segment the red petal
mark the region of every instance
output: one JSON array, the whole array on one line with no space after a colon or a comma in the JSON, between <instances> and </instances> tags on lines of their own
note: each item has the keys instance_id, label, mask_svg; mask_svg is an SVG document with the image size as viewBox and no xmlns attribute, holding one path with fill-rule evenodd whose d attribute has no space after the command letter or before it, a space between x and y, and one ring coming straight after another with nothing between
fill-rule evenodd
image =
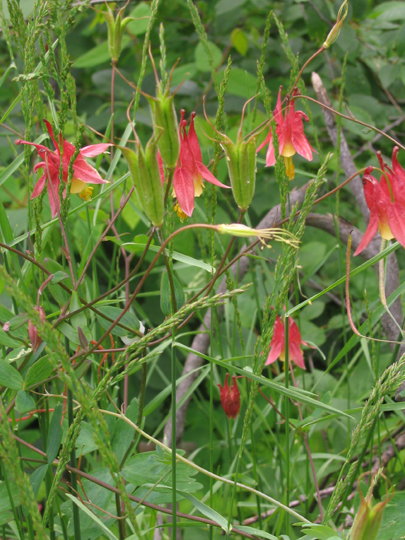
<instances>
[{"instance_id":1,"label":"red petal","mask_svg":"<svg viewBox=\"0 0 405 540\"><path fill-rule=\"evenodd\" d=\"M400 165L398 161L397 156L399 149L400 148L396 146L393 151L393 155L392 159L393 169L394 172L400 180L402 182L405 184L405 171Z\"/></svg>"},{"instance_id":2,"label":"red petal","mask_svg":"<svg viewBox=\"0 0 405 540\"><path fill-rule=\"evenodd\" d=\"M304 132L304 128L302 120L302 116L304 116L308 122L308 119L305 114L298 110L294 117L292 128L292 142L295 149L300 155L309 161L313 160L312 159L312 149L306 137Z\"/></svg>"},{"instance_id":3,"label":"red petal","mask_svg":"<svg viewBox=\"0 0 405 540\"><path fill-rule=\"evenodd\" d=\"M281 104L281 94L282 86L280 86L279 91L276 107L273 112L274 120L275 118L276 123L282 127L284 123Z\"/></svg>"},{"instance_id":4,"label":"red petal","mask_svg":"<svg viewBox=\"0 0 405 540\"><path fill-rule=\"evenodd\" d=\"M191 217L194 207L194 183L193 178L189 171L182 167L177 167L174 173L173 181L173 185L177 200L179 205L181 209L187 216Z\"/></svg>"},{"instance_id":5,"label":"red petal","mask_svg":"<svg viewBox=\"0 0 405 540\"><path fill-rule=\"evenodd\" d=\"M301 337L299 329L297 325L294 320L290 317L289 324L289 351L291 360L298 366L302 368L302 369L306 369L305 366L302 349L301 348Z\"/></svg>"},{"instance_id":6,"label":"red petal","mask_svg":"<svg viewBox=\"0 0 405 540\"><path fill-rule=\"evenodd\" d=\"M191 116L190 125L188 133L188 139L190 147L194 157L197 162L202 162L202 156L200 147L197 135L195 131L194 123L194 119L197 113L193 112Z\"/></svg>"},{"instance_id":7,"label":"red petal","mask_svg":"<svg viewBox=\"0 0 405 540\"><path fill-rule=\"evenodd\" d=\"M80 154L75 162L73 167L74 171L74 176L78 179L84 182L89 183L98 184L109 183L101 177L97 170L87 163L84 159L80 159Z\"/></svg>"},{"instance_id":8,"label":"red petal","mask_svg":"<svg viewBox=\"0 0 405 540\"><path fill-rule=\"evenodd\" d=\"M184 126L183 127L183 139L181 143L180 151L180 155L181 167L187 169L194 179L198 176L198 170L195 158L190 145Z\"/></svg>"},{"instance_id":9,"label":"red petal","mask_svg":"<svg viewBox=\"0 0 405 540\"><path fill-rule=\"evenodd\" d=\"M405 208L397 203L393 203L390 207L387 213L388 221L391 231L395 238L401 245L405 247Z\"/></svg>"},{"instance_id":10,"label":"red petal","mask_svg":"<svg viewBox=\"0 0 405 540\"><path fill-rule=\"evenodd\" d=\"M21 144L23 144L30 145L35 147L40 155L44 155L46 153L50 154L54 154L54 152L53 152L43 145L37 144L23 140L19 139L14 142L18 145Z\"/></svg>"},{"instance_id":11,"label":"red petal","mask_svg":"<svg viewBox=\"0 0 405 540\"><path fill-rule=\"evenodd\" d=\"M107 151L109 147L113 146L112 144L108 143L100 143L98 144L90 145L85 147L80 150L80 155L91 158L96 156L102 153Z\"/></svg>"},{"instance_id":12,"label":"red petal","mask_svg":"<svg viewBox=\"0 0 405 540\"><path fill-rule=\"evenodd\" d=\"M284 329L284 325L281 321L280 317L277 315L274 327L273 335L270 346L270 351L265 365L268 365L272 363L279 357L281 353L284 348L285 334Z\"/></svg>"},{"instance_id":13,"label":"red petal","mask_svg":"<svg viewBox=\"0 0 405 540\"><path fill-rule=\"evenodd\" d=\"M35 198L41 194L45 186L46 182L46 178L45 174L41 176L37 182L33 190L31 197L31 199Z\"/></svg>"},{"instance_id":14,"label":"red petal","mask_svg":"<svg viewBox=\"0 0 405 540\"><path fill-rule=\"evenodd\" d=\"M51 182L49 179L48 182L48 194L50 205L52 218L54 218L57 214L57 209L60 209L60 201L58 191L59 185L59 181L52 181L52 188L51 187Z\"/></svg>"},{"instance_id":15,"label":"red petal","mask_svg":"<svg viewBox=\"0 0 405 540\"><path fill-rule=\"evenodd\" d=\"M58 152L59 152L59 146L54 136L54 132L52 127L50 123L45 119L43 120L46 125L48 132Z\"/></svg>"},{"instance_id":16,"label":"red petal","mask_svg":"<svg viewBox=\"0 0 405 540\"><path fill-rule=\"evenodd\" d=\"M269 132L264 141L259 146L256 151L256 153L257 153L268 144L271 143L272 139L272 134L271 127L269 131Z\"/></svg>"},{"instance_id":17,"label":"red petal","mask_svg":"<svg viewBox=\"0 0 405 540\"><path fill-rule=\"evenodd\" d=\"M376 211L371 211L370 216L370 220L366 231L357 249L354 254L354 256L358 255L371 241L377 232L378 231L379 223L378 217Z\"/></svg>"},{"instance_id":18,"label":"red petal","mask_svg":"<svg viewBox=\"0 0 405 540\"><path fill-rule=\"evenodd\" d=\"M202 178L211 183L220 187L225 188L229 188L232 186L227 186L223 184L219 181L216 178L203 163L199 162L195 162L199 173L201 174Z\"/></svg>"}]
</instances>

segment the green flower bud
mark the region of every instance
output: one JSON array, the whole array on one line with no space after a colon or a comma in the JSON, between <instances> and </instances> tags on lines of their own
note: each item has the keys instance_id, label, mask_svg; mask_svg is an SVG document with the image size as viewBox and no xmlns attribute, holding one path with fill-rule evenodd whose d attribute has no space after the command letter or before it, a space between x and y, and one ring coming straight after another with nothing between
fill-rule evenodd
<instances>
[{"instance_id":1,"label":"green flower bud","mask_svg":"<svg viewBox=\"0 0 405 540\"><path fill-rule=\"evenodd\" d=\"M139 141L137 143L137 153L127 148L120 148L127 161L137 194L143 210L147 217L152 223L154 227L161 227L163 223L164 211L164 196L157 158L157 142L153 136L147 144L144 151Z\"/></svg>"},{"instance_id":2,"label":"green flower bud","mask_svg":"<svg viewBox=\"0 0 405 540\"><path fill-rule=\"evenodd\" d=\"M361 500L360 506L355 518L352 529L351 540L374 540L376 539L383 515L384 508L391 498L387 497L385 501L377 503L373 508L371 504L371 495L364 498L359 488Z\"/></svg>"},{"instance_id":3,"label":"green flower bud","mask_svg":"<svg viewBox=\"0 0 405 540\"><path fill-rule=\"evenodd\" d=\"M246 211L251 203L255 191L256 171L256 137L251 137L248 141L244 141L240 130L238 134L236 145L226 135L221 135L221 145L225 152L230 180L234 198L241 211Z\"/></svg>"},{"instance_id":4,"label":"green flower bud","mask_svg":"<svg viewBox=\"0 0 405 540\"><path fill-rule=\"evenodd\" d=\"M253 135L248 139L244 141L242 130L243 121L246 107L249 102L257 96L255 96L247 101L243 108L240 127L238 131L236 144L227 136L217 131L215 127L210 122L206 114L205 115L206 119L219 137L219 142L225 152L228 170L229 175L234 198L239 208L242 212L246 212L252 200L255 191L256 173L256 139L258 134Z\"/></svg>"},{"instance_id":5,"label":"green flower bud","mask_svg":"<svg viewBox=\"0 0 405 540\"><path fill-rule=\"evenodd\" d=\"M115 20L114 15L111 9L107 3L107 12L101 12L105 18L108 28L108 47L112 62L115 63L117 62L121 53L123 32L128 23L134 19L131 17L127 17L123 19L123 12L125 8L120 9Z\"/></svg>"},{"instance_id":6,"label":"green flower bud","mask_svg":"<svg viewBox=\"0 0 405 540\"><path fill-rule=\"evenodd\" d=\"M163 161L168 168L175 168L179 156L180 146L180 141L177 117L174 106L174 95L170 95L168 87L163 93L158 83L157 90L157 98L149 97L148 99L150 104L155 132L156 137L160 137L157 144Z\"/></svg>"},{"instance_id":7,"label":"green flower bud","mask_svg":"<svg viewBox=\"0 0 405 540\"><path fill-rule=\"evenodd\" d=\"M328 35L326 40L323 45L325 49L331 46L337 39L340 33L341 27L347 15L348 11L348 3L347 5L348 0L344 0L343 4L340 7L337 18L336 22L332 29Z\"/></svg>"}]
</instances>

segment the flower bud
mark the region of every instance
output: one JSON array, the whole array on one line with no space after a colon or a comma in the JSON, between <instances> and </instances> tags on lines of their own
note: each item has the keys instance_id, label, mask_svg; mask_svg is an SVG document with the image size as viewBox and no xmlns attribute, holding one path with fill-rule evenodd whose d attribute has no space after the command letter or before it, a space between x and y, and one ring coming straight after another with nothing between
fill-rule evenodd
<instances>
[{"instance_id":1,"label":"flower bud","mask_svg":"<svg viewBox=\"0 0 405 540\"><path fill-rule=\"evenodd\" d=\"M157 142L153 136L147 144L144 152L139 140L137 143L137 153L127 148L120 148L127 161L139 200L146 215L155 227L161 227L163 223L164 211L164 195L161 181L157 156Z\"/></svg>"},{"instance_id":2,"label":"flower bud","mask_svg":"<svg viewBox=\"0 0 405 540\"><path fill-rule=\"evenodd\" d=\"M247 141L238 135L238 139L236 145L227 137L223 136L221 144L224 150L226 156L229 175L231 183L234 199L241 211L246 211L251 203L254 194L256 177L256 138L254 137Z\"/></svg>"},{"instance_id":3,"label":"flower bud","mask_svg":"<svg viewBox=\"0 0 405 540\"><path fill-rule=\"evenodd\" d=\"M336 41L338 37L343 23L347 15L348 11L348 3L347 5L348 0L344 0L344 1L339 10L338 13L337 19L335 24L328 35L326 40L323 45L325 49L329 47Z\"/></svg>"},{"instance_id":4,"label":"flower bud","mask_svg":"<svg viewBox=\"0 0 405 540\"><path fill-rule=\"evenodd\" d=\"M38 334L37 328L29 319L28 324L28 333L31 344L34 352L36 352L42 342L42 340ZM44 311L42 307L35 308L35 309L39 314L42 323L44 323L46 319L46 316Z\"/></svg>"},{"instance_id":5,"label":"flower bud","mask_svg":"<svg viewBox=\"0 0 405 540\"><path fill-rule=\"evenodd\" d=\"M257 237L264 245L266 240L273 240L286 243L294 248L298 248L299 241L297 239L290 231L279 228L256 229L240 224L220 224L215 227L220 234L226 234L239 237Z\"/></svg>"},{"instance_id":6,"label":"flower bud","mask_svg":"<svg viewBox=\"0 0 405 540\"><path fill-rule=\"evenodd\" d=\"M218 386L220 389L220 396L221 404L229 420L231 418L236 419L239 413L241 404L240 399L240 393L238 387L237 388L236 376L232 376L233 383L230 389L228 385L228 380L229 374L226 374L225 382L223 388L219 383Z\"/></svg>"},{"instance_id":7,"label":"flower bud","mask_svg":"<svg viewBox=\"0 0 405 540\"><path fill-rule=\"evenodd\" d=\"M220 139L220 143L225 153L232 190L235 201L242 212L247 210L252 200L255 191L256 171L256 136L252 136L248 139L244 141L242 130L245 108L250 99L245 105L243 109L240 127L238 132L236 144L227 136L219 132L213 127Z\"/></svg>"},{"instance_id":8,"label":"flower bud","mask_svg":"<svg viewBox=\"0 0 405 540\"><path fill-rule=\"evenodd\" d=\"M359 493L361 498L361 502L352 527L351 540L374 540L376 539L383 515L384 508L391 498L387 497L385 501L378 503L372 508L371 501L372 497L371 495L364 498L359 487Z\"/></svg>"},{"instance_id":9,"label":"flower bud","mask_svg":"<svg viewBox=\"0 0 405 540\"><path fill-rule=\"evenodd\" d=\"M111 9L107 3L106 5L107 11L100 12L105 18L108 28L108 47L112 62L115 63L117 62L121 53L123 32L128 23L134 19L131 17L127 17L123 19L123 14L124 8L120 9L118 12L116 19L114 19L114 15Z\"/></svg>"},{"instance_id":10,"label":"flower bud","mask_svg":"<svg viewBox=\"0 0 405 540\"><path fill-rule=\"evenodd\" d=\"M180 141L178 123L174 105L174 96L169 94L169 87L163 93L159 84L157 88L157 98L148 97L151 109L154 129L156 137L159 137L158 144L160 154L165 165L169 168L173 168L176 166L180 150Z\"/></svg>"}]
</instances>

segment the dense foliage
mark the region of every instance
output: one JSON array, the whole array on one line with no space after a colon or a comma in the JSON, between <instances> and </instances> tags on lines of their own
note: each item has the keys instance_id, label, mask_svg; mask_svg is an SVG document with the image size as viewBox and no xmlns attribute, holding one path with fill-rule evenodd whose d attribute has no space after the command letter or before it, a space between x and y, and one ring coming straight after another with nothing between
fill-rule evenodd
<instances>
[{"instance_id":1,"label":"dense foliage","mask_svg":"<svg viewBox=\"0 0 405 540\"><path fill-rule=\"evenodd\" d=\"M181 538L188 540L231 538L393 540L405 537L404 505L404 348L402 297L404 291L405 169L405 6L403 2L366 0L286 0L159 1L123 3L53 0L6 0L1 7L0 128L0 533L3 539Z\"/></svg>"}]
</instances>

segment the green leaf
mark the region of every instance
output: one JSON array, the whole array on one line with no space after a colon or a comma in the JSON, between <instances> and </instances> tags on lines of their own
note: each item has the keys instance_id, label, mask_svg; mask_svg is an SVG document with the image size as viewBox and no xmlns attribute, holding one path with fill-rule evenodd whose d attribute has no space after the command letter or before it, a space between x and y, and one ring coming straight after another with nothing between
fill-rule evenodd
<instances>
[{"instance_id":1,"label":"green leaf","mask_svg":"<svg viewBox=\"0 0 405 540\"><path fill-rule=\"evenodd\" d=\"M161 281L160 294L160 303L162 312L165 316L169 316L171 313L171 291L168 274L165 269L162 273ZM176 305L177 310L184 305L185 298L183 288L181 284L173 273L173 281L175 297Z\"/></svg>"},{"instance_id":2,"label":"green leaf","mask_svg":"<svg viewBox=\"0 0 405 540\"><path fill-rule=\"evenodd\" d=\"M111 58L108 46L108 42L105 41L85 53L74 61L73 66L75 68L91 68L106 62L111 61ZM128 35L124 35L122 41L122 50L128 46L131 41L130 37Z\"/></svg>"},{"instance_id":3,"label":"green leaf","mask_svg":"<svg viewBox=\"0 0 405 540\"><path fill-rule=\"evenodd\" d=\"M37 468L30 476L30 482L34 496L34 498L37 498L42 482L48 470L48 466L49 465L45 464Z\"/></svg>"},{"instance_id":4,"label":"green leaf","mask_svg":"<svg viewBox=\"0 0 405 540\"><path fill-rule=\"evenodd\" d=\"M105 535L109 537L112 540L119 540L98 517L79 500L75 497L69 493L66 493L67 498L68 497L86 514L103 530Z\"/></svg>"},{"instance_id":5,"label":"green leaf","mask_svg":"<svg viewBox=\"0 0 405 540\"><path fill-rule=\"evenodd\" d=\"M250 98L255 94L256 90L256 77L251 73L243 69L237 68L231 69L230 75L228 80L228 84L226 93L238 96L245 98ZM219 70L218 77L219 81L222 81L224 74L224 70Z\"/></svg>"},{"instance_id":6,"label":"green leaf","mask_svg":"<svg viewBox=\"0 0 405 540\"><path fill-rule=\"evenodd\" d=\"M248 533L256 537L263 538L267 540L279 540L274 536L269 533L247 526L243 526L237 525L237 529L244 532Z\"/></svg>"},{"instance_id":7,"label":"green leaf","mask_svg":"<svg viewBox=\"0 0 405 540\"><path fill-rule=\"evenodd\" d=\"M69 276L66 272L62 271L57 271L53 276L51 282L52 284L56 284L63 280L68 279L69 277Z\"/></svg>"},{"instance_id":8,"label":"green leaf","mask_svg":"<svg viewBox=\"0 0 405 540\"><path fill-rule=\"evenodd\" d=\"M96 307L99 312L113 320L116 320L121 314L123 310L120 308L115 307L106 305L96 305ZM120 321L123 325L135 331L139 330L140 325L139 321L135 315L131 312L126 312ZM128 336L130 332L116 325L111 332L113 335L124 336ZM98 315L97 314L97 319L101 327L105 330L109 329L112 323Z\"/></svg>"},{"instance_id":9,"label":"green leaf","mask_svg":"<svg viewBox=\"0 0 405 540\"><path fill-rule=\"evenodd\" d=\"M220 0L216 5L215 7L216 15L222 15L229 12L241 7L245 2L247 0Z\"/></svg>"},{"instance_id":10,"label":"green leaf","mask_svg":"<svg viewBox=\"0 0 405 540\"><path fill-rule=\"evenodd\" d=\"M1 327L0 330L0 345L4 345L4 346L13 348L21 346L21 342L15 340L9 336L7 332L5 332Z\"/></svg>"},{"instance_id":11,"label":"green leaf","mask_svg":"<svg viewBox=\"0 0 405 540\"><path fill-rule=\"evenodd\" d=\"M84 329L87 325L87 319L84 310L74 315L69 317L71 325L76 331L78 327ZM74 312L82 307L77 291L73 291L69 308L69 313Z\"/></svg>"},{"instance_id":12,"label":"green leaf","mask_svg":"<svg viewBox=\"0 0 405 540\"><path fill-rule=\"evenodd\" d=\"M242 29L238 28L236 28L232 31L231 36L231 41L236 50L243 56L245 56L247 52L249 44L248 41L247 37L245 33Z\"/></svg>"},{"instance_id":13,"label":"green leaf","mask_svg":"<svg viewBox=\"0 0 405 540\"><path fill-rule=\"evenodd\" d=\"M193 258L175 251L174 251L172 256L175 261L181 262L189 266L194 266L205 270L210 273L214 274L216 270L212 266L207 264L202 261ZM129 251L135 250L133 252L143 251L145 247L145 244L131 243L123 243L119 245L123 245L122 246ZM160 250L160 246L150 245L149 250L156 253ZM112 239L111 236L107 238Z\"/></svg>"},{"instance_id":14,"label":"green leaf","mask_svg":"<svg viewBox=\"0 0 405 540\"><path fill-rule=\"evenodd\" d=\"M184 498L188 499L194 506L198 510L209 519L214 521L219 524L226 534L229 534L232 529L232 525L228 529L228 520L221 515L217 512L202 502L192 495L186 492L180 490L176 491L181 494Z\"/></svg>"},{"instance_id":15,"label":"green leaf","mask_svg":"<svg viewBox=\"0 0 405 540\"><path fill-rule=\"evenodd\" d=\"M404 517L405 497L405 492L397 492L392 497L385 509L383 515L377 539L380 540L402 539L405 534L405 521Z\"/></svg>"},{"instance_id":16,"label":"green leaf","mask_svg":"<svg viewBox=\"0 0 405 540\"><path fill-rule=\"evenodd\" d=\"M49 427L48 435L47 448L47 461L50 466L58 454L62 436L62 430L61 423L63 410L63 406L60 402L55 408L53 413Z\"/></svg>"},{"instance_id":17,"label":"green leaf","mask_svg":"<svg viewBox=\"0 0 405 540\"><path fill-rule=\"evenodd\" d=\"M370 18L378 18L378 21L388 21L401 20L405 19L405 6L404 2L394 1L389 2L384 2L374 8L374 9L370 15Z\"/></svg>"},{"instance_id":18,"label":"green leaf","mask_svg":"<svg viewBox=\"0 0 405 540\"><path fill-rule=\"evenodd\" d=\"M0 513L6 512L12 508L11 501L10 501L6 484L3 480L0 484ZM19 489L15 482L11 481L10 477L8 477L8 482L11 496L14 503L14 506L18 506L20 503Z\"/></svg>"},{"instance_id":19,"label":"green leaf","mask_svg":"<svg viewBox=\"0 0 405 540\"><path fill-rule=\"evenodd\" d=\"M210 72L210 64L208 56L204 48L203 43L199 42L195 50L194 54L196 66L199 71L206 72ZM208 40L208 46L211 52L213 59L213 66L215 70L221 63L222 59L222 53L218 46Z\"/></svg>"},{"instance_id":20,"label":"green leaf","mask_svg":"<svg viewBox=\"0 0 405 540\"><path fill-rule=\"evenodd\" d=\"M24 391L25 390L19 390L16 397L16 401L15 405L20 414L25 414L23 413L29 412L35 409L36 408L36 404L34 399L29 393Z\"/></svg>"},{"instance_id":21,"label":"green leaf","mask_svg":"<svg viewBox=\"0 0 405 540\"><path fill-rule=\"evenodd\" d=\"M44 381L51 375L53 371L53 367L49 360L47 356L44 356L41 358L30 367L25 378L24 387L27 390L31 388L35 388Z\"/></svg>"},{"instance_id":22,"label":"green leaf","mask_svg":"<svg viewBox=\"0 0 405 540\"><path fill-rule=\"evenodd\" d=\"M4 386L13 390L19 390L23 389L23 379L21 375L14 367L4 360L0 360L0 385Z\"/></svg>"},{"instance_id":23,"label":"green leaf","mask_svg":"<svg viewBox=\"0 0 405 540\"><path fill-rule=\"evenodd\" d=\"M322 540L330 540L333 538L339 538L336 531L329 527L325 525L321 524L308 524L308 528L306 525L303 525L305 533L312 536L317 539Z\"/></svg>"},{"instance_id":24,"label":"green leaf","mask_svg":"<svg viewBox=\"0 0 405 540\"><path fill-rule=\"evenodd\" d=\"M131 11L129 16L137 20L132 21L128 23L127 28L130 33L134 35L140 35L145 33L149 24L151 14L151 10L149 5L144 2L141 2Z\"/></svg>"},{"instance_id":25,"label":"green leaf","mask_svg":"<svg viewBox=\"0 0 405 540\"><path fill-rule=\"evenodd\" d=\"M9 322L9 330L12 332L19 328L28 322L29 319L28 314L24 313L14 316Z\"/></svg>"},{"instance_id":26,"label":"green leaf","mask_svg":"<svg viewBox=\"0 0 405 540\"><path fill-rule=\"evenodd\" d=\"M403 57L405 54L405 22L399 29L397 32L396 48L399 57ZM404 67L403 65L402 68Z\"/></svg>"}]
</instances>

